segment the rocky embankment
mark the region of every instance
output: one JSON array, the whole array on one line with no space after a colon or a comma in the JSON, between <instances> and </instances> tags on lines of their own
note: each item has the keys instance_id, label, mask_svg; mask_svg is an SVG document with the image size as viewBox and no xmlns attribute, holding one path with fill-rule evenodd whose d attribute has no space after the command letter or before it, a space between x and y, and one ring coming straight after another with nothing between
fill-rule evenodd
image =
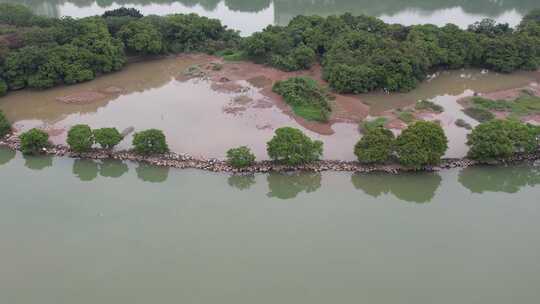
<instances>
[{"instance_id":1,"label":"rocky embankment","mask_svg":"<svg viewBox=\"0 0 540 304\"><path fill-rule=\"evenodd\" d=\"M235 174L246 174L276 172L304 171L313 172L331 171L354 172L383 172L391 174L397 174L401 172L409 172L414 170L396 164L380 165L365 165L353 161L323 160L308 164L297 166L288 166L269 161L260 161L251 166L240 169L233 168L226 161L215 159L197 159L187 154L171 153L149 156L140 155L128 150L122 151L111 151L97 148L85 153L73 153L67 146L57 145L43 149L43 154L64 157L99 160L100 159L113 159L127 161L147 163L152 165L183 169L197 169L215 172L223 172ZM415 171L436 171L454 168L464 168L479 165L504 165L525 162L533 162L540 159L540 151L530 154L518 154L511 158L487 163L483 163L468 159L443 159L439 165L427 167ZM9 135L0 140L0 145L15 150L20 150L20 141L16 135Z\"/></svg>"}]
</instances>

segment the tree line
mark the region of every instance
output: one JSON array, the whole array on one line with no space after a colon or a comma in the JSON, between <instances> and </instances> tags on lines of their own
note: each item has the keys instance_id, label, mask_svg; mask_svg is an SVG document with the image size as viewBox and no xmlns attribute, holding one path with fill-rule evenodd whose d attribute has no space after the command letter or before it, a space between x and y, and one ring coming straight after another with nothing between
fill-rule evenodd
<instances>
[{"instance_id":1,"label":"tree line","mask_svg":"<svg viewBox=\"0 0 540 304\"><path fill-rule=\"evenodd\" d=\"M98 75L121 69L129 56L190 52L200 52L226 54L239 53L256 62L267 64L283 70L292 71L307 69L319 62L323 68L323 76L333 90L342 93L361 93L375 90L406 91L413 89L432 72L438 69L453 69L465 67L479 67L507 73L519 70L534 70L540 67L540 10L531 11L516 28L487 19L472 25L465 30L451 24L441 27L430 25L405 26L397 24L388 24L374 17L347 14L327 17L311 16L297 16L286 26L271 26L246 38L241 38L238 32L228 29L218 20L191 14L174 14L166 16L144 16L135 9L121 8L97 16L77 19L66 17L60 19L37 16L24 6L0 3L0 94L26 87L44 89L60 84L72 84L93 79Z\"/></svg>"},{"instance_id":2,"label":"tree line","mask_svg":"<svg viewBox=\"0 0 540 304\"><path fill-rule=\"evenodd\" d=\"M11 90L26 88L46 89L61 84L73 84L93 79L98 75L119 70L123 67L129 55L145 55L190 52L206 52L211 53L228 48L236 48L240 39L238 33L221 25L220 21L192 14L174 14L166 16L143 16L135 9L122 8L107 12L100 16L76 19L68 17L58 19L34 15L28 8L20 5L0 4L0 96Z\"/></svg>"},{"instance_id":3,"label":"tree line","mask_svg":"<svg viewBox=\"0 0 540 304\"><path fill-rule=\"evenodd\" d=\"M389 130L379 125L365 130L364 134L354 147L354 152L359 162L368 165L380 165L397 163L407 168L418 169L438 165L448 148L448 140L442 127L437 122L417 121L410 125L397 137ZM508 158L520 153L536 153L540 146L540 127L510 119L504 120L494 119L477 125L468 136L469 158L483 162L495 161ZM292 127L277 128L273 138L267 142L267 155L275 162L290 166L304 165L318 161L323 155L323 142L311 139L300 130ZM69 129L67 139L67 143L71 151L78 153L90 152L96 144L106 150L113 150L125 137L115 128L104 128L93 130L87 125L78 124ZM169 152L166 136L161 130L149 129L134 134L132 142L134 152L143 155L161 155ZM41 154L49 145L49 135L45 132L35 128L20 134L21 150L24 154ZM254 165L256 158L247 145L231 149L226 152L227 161L233 168L242 168ZM11 125L0 110L0 139L11 132Z\"/></svg>"}]
</instances>

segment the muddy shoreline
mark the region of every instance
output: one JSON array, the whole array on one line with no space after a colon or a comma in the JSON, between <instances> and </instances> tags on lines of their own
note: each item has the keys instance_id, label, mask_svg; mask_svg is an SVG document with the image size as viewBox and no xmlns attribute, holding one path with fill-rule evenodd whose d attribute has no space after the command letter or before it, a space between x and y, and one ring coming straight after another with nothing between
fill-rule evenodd
<instances>
[{"instance_id":1,"label":"muddy shoreline","mask_svg":"<svg viewBox=\"0 0 540 304\"><path fill-rule=\"evenodd\" d=\"M72 152L66 145L53 145L43 150L43 155L93 160L105 160L109 159L142 163L163 167L182 169L196 169L213 172L247 175L258 173L281 172L321 172L325 171L362 173L381 172L392 174L398 174L402 172L431 172L449 169L488 165L493 166L499 166L540 161L540 149L530 154L517 154L510 158L489 162L480 162L465 158L444 158L438 166L429 166L419 169L411 169L396 164L374 165L364 165L356 161L322 160L308 164L296 166L288 166L269 161L260 161L249 167L239 169L231 167L225 160L213 159L198 159L188 154L176 153L170 153L159 155L145 156L139 155L132 151L128 150L111 151L103 149L93 149L89 152L83 153ZM15 151L20 151L20 140L16 135L11 134L0 140L0 147L5 147Z\"/></svg>"}]
</instances>

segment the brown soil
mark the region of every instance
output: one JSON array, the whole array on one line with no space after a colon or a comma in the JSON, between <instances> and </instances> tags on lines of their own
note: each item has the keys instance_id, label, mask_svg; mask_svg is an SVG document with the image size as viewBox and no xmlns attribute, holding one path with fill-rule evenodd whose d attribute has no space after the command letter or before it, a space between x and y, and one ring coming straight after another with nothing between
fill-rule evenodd
<instances>
[{"instance_id":1,"label":"brown soil","mask_svg":"<svg viewBox=\"0 0 540 304\"><path fill-rule=\"evenodd\" d=\"M57 100L68 104L83 103L89 103L104 99L107 95L99 92L89 91L83 91L81 92L75 93L70 95L66 95L61 97L58 97Z\"/></svg>"},{"instance_id":2,"label":"brown soil","mask_svg":"<svg viewBox=\"0 0 540 304\"><path fill-rule=\"evenodd\" d=\"M298 76L308 76L313 78L326 87L327 83L322 78L322 68L318 65L306 71L286 72L271 67L249 62L224 62L218 58L209 57L212 62L218 62L223 67L219 70L213 70L207 65L204 72L207 77L212 83L213 90L236 93L243 92L244 88L241 82L245 81L255 87L260 89L260 93L267 97L267 100L258 100L253 107L258 108L265 108L274 105L295 120L304 127L319 134L326 135L330 135L334 133L332 129L332 124L345 122L350 123L357 123L366 118L369 112L369 107L361 102L357 96L351 95L343 95L337 94L332 102L333 104L333 112L328 123L324 123L307 121L300 117L295 116L290 108L278 94L272 92L272 87L275 82Z\"/></svg>"}]
</instances>

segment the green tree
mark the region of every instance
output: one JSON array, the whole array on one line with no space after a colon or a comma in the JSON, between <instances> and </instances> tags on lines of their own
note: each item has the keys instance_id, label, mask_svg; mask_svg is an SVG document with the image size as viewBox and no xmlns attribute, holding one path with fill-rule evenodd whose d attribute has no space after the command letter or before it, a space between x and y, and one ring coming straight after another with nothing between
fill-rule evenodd
<instances>
[{"instance_id":1,"label":"green tree","mask_svg":"<svg viewBox=\"0 0 540 304\"><path fill-rule=\"evenodd\" d=\"M99 129L93 130L94 138L95 138L95 142L99 144L102 148L107 149L112 149L117 145L123 140L123 136L120 133L116 128L103 128Z\"/></svg>"},{"instance_id":2,"label":"green tree","mask_svg":"<svg viewBox=\"0 0 540 304\"><path fill-rule=\"evenodd\" d=\"M8 134L11 130L11 125L9 121L7 119L2 111L0 109L0 138L2 138Z\"/></svg>"},{"instance_id":3,"label":"green tree","mask_svg":"<svg viewBox=\"0 0 540 304\"><path fill-rule=\"evenodd\" d=\"M144 155L156 154L160 154L168 152L169 150L164 133L160 130L154 129L151 129L143 131L134 134L133 141L134 150L138 153Z\"/></svg>"},{"instance_id":4,"label":"green tree","mask_svg":"<svg viewBox=\"0 0 540 304\"><path fill-rule=\"evenodd\" d=\"M437 165L448 148L448 140L441 126L434 122L420 121L412 124L399 135L396 141L396 152L399 160L402 165L413 168L420 168L427 165Z\"/></svg>"},{"instance_id":5,"label":"green tree","mask_svg":"<svg viewBox=\"0 0 540 304\"><path fill-rule=\"evenodd\" d=\"M19 136L21 143L21 150L23 154L29 155L33 155L42 153L44 148L49 147L49 135L45 132L38 129L35 128L23 133Z\"/></svg>"},{"instance_id":6,"label":"green tree","mask_svg":"<svg viewBox=\"0 0 540 304\"><path fill-rule=\"evenodd\" d=\"M117 35L124 43L128 50L135 53L150 54L158 54L162 52L163 48L161 35L156 27L151 23L142 19L138 20L132 21L122 27Z\"/></svg>"},{"instance_id":7,"label":"green tree","mask_svg":"<svg viewBox=\"0 0 540 304\"><path fill-rule=\"evenodd\" d=\"M532 126L524 124L518 121L508 120L498 120L498 119L482 123L473 129L472 133L468 137L467 143L470 147L468 157L481 161L487 161L495 159L509 157L518 152L531 152L538 148L538 138L539 133L538 129Z\"/></svg>"},{"instance_id":8,"label":"green tree","mask_svg":"<svg viewBox=\"0 0 540 304\"><path fill-rule=\"evenodd\" d=\"M369 130L354 147L354 152L360 162L369 164L374 163L386 163L390 158L393 151L395 139L394 134L390 130L380 127Z\"/></svg>"},{"instance_id":9,"label":"green tree","mask_svg":"<svg viewBox=\"0 0 540 304\"><path fill-rule=\"evenodd\" d=\"M75 151L80 153L89 151L94 143L94 138L93 133L91 129L88 125L79 124L72 127L69 129L67 137L67 142L71 150Z\"/></svg>"},{"instance_id":10,"label":"green tree","mask_svg":"<svg viewBox=\"0 0 540 304\"><path fill-rule=\"evenodd\" d=\"M247 167L253 164L256 158L249 148L245 146L241 146L243 147L234 148L227 151L227 160L230 165L236 168L240 168Z\"/></svg>"},{"instance_id":11,"label":"green tree","mask_svg":"<svg viewBox=\"0 0 540 304\"><path fill-rule=\"evenodd\" d=\"M284 127L276 130L275 135L267 144L267 151L270 158L288 165L298 165L317 161L323 155L323 143L317 140L313 141L301 131L297 129L289 127Z\"/></svg>"}]
</instances>

